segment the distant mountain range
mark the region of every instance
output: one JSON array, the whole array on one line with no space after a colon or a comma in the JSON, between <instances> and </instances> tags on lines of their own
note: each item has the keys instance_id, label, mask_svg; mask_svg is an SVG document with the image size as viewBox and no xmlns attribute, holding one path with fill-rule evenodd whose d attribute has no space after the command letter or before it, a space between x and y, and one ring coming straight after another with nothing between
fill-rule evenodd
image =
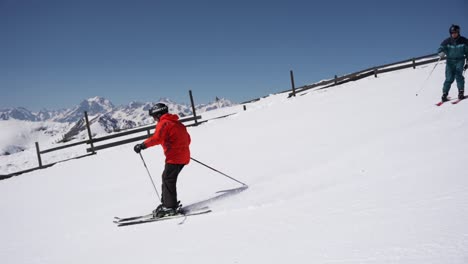
<instances>
[{"instance_id":1,"label":"distant mountain range","mask_svg":"<svg viewBox=\"0 0 468 264\"><path fill-rule=\"evenodd\" d=\"M85 110L87 112L94 132L95 131L108 133L150 124L154 124L154 120L148 115L148 111L155 103L160 102L164 103L168 106L171 113L177 114L181 117L192 115L191 105L176 103L167 98L162 98L156 102L132 102L127 105L119 106L115 106L108 100L102 97L94 97L82 101L79 105L69 109L49 111L50 110L42 110L38 112L33 112L21 107L0 110L0 120L8 120L12 119L28 121L41 121L65 123L69 123L71 128L63 137L63 141L68 141L74 138L86 128L83 119ZM235 105L227 99L218 99L214 102L195 106L197 114L216 109Z\"/></svg>"},{"instance_id":2,"label":"distant mountain range","mask_svg":"<svg viewBox=\"0 0 468 264\"><path fill-rule=\"evenodd\" d=\"M64 122L71 123L76 122L83 117L84 111L87 111L90 116L106 114L115 118L124 118L131 117L132 120L142 121L146 124L145 119L152 121L147 115L149 108L157 102L161 102L168 105L171 113L177 114L181 117L192 115L192 110L190 105L176 103L167 98L162 98L156 102L148 102L144 103L138 102L132 102L127 105L115 107L109 100L102 97L94 97L82 101L79 105L68 109L50 111L45 109L38 112L33 112L23 107L0 109L0 120L8 120L12 119L28 121L50 121L64 123ZM227 99L220 99L212 103L197 105L195 107L197 113L200 113L216 109L235 105Z\"/></svg>"}]
</instances>

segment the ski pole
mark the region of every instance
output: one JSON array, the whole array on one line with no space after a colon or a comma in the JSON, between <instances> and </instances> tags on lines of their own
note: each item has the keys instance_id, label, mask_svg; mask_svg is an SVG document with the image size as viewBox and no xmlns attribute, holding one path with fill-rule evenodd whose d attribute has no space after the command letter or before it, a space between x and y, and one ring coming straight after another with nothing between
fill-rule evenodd
<instances>
[{"instance_id":1,"label":"ski pole","mask_svg":"<svg viewBox=\"0 0 468 264\"><path fill-rule=\"evenodd\" d=\"M231 179L232 180L237 182L245 186L247 186L246 184L237 180L230 176L226 175L226 174L215 169L195 159L191 157L190 159L210 169L221 174L226 177Z\"/></svg>"},{"instance_id":2,"label":"ski pole","mask_svg":"<svg viewBox=\"0 0 468 264\"><path fill-rule=\"evenodd\" d=\"M418 95L424 88L425 87L428 80L432 74L442 58L443 57L439 57L438 61L437 61L429 75L424 82L422 86L418 91L416 94L417 97Z\"/></svg>"},{"instance_id":3,"label":"ski pole","mask_svg":"<svg viewBox=\"0 0 468 264\"><path fill-rule=\"evenodd\" d=\"M139 153L144 165L144 167L145 167L149 177L151 181L158 198L159 202L161 202L161 200L158 192L151 175L149 171L142 155L141 152Z\"/></svg>"}]
</instances>

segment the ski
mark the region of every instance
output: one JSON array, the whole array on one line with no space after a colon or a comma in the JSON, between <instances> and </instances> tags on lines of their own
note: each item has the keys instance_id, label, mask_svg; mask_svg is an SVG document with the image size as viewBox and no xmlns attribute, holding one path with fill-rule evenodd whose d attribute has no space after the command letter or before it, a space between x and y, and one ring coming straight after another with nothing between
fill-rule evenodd
<instances>
[{"instance_id":1,"label":"ski","mask_svg":"<svg viewBox=\"0 0 468 264\"><path fill-rule=\"evenodd\" d=\"M114 223L118 224L131 221L142 220L146 220L154 218L152 213L144 215L128 217L124 218L118 217L114 217ZM206 206L203 207L191 209L188 207L184 207L180 209L181 214L188 214L192 212L200 211L204 211L208 209L210 209Z\"/></svg>"},{"instance_id":2,"label":"ski","mask_svg":"<svg viewBox=\"0 0 468 264\"><path fill-rule=\"evenodd\" d=\"M458 99L452 102L452 104L457 104L463 100L467 98L467 96L463 97L465 98L459 99Z\"/></svg>"},{"instance_id":3,"label":"ski","mask_svg":"<svg viewBox=\"0 0 468 264\"><path fill-rule=\"evenodd\" d=\"M138 219L148 218L152 217L153 214L151 213L146 215L137 216L122 218L118 217L114 217L114 223L117 223L129 221L140 220Z\"/></svg>"},{"instance_id":4,"label":"ski","mask_svg":"<svg viewBox=\"0 0 468 264\"><path fill-rule=\"evenodd\" d=\"M447 101L441 101L436 104L436 106L440 106L444 104L444 103L453 100L451 98L447 98Z\"/></svg>"},{"instance_id":5,"label":"ski","mask_svg":"<svg viewBox=\"0 0 468 264\"><path fill-rule=\"evenodd\" d=\"M139 219L131 221L125 221L116 223L118 227L133 225L142 224L154 222L167 220L181 218L185 218L189 216L193 216L197 215L206 214L212 212L211 209L202 209L204 210L199 210L189 211L184 213L180 213L176 215L172 216L168 216L159 218L155 218L151 217L152 218ZM182 222L178 224L182 224L185 220Z\"/></svg>"}]
</instances>

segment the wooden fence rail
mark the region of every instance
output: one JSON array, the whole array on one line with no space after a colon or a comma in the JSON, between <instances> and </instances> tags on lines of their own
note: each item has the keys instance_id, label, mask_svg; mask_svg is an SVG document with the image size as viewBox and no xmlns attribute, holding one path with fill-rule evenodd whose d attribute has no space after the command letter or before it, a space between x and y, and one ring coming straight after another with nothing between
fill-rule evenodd
<instances>
[{"instance_id":1,"label":"wooden fence rail","mask_svg":"<svg viewBox=\"0 0 468 264\"><path fill-rule=\"evenodd\" d=\"M151 132L155 127L155 125L151 125L134 130L120 133L113 135L106 136L98 138L95 138L88 142L94 142L92 143L100 142L132 134L139 133L146 131L148 134L132 138L110 143L103 145L98 146L94 146L90 148L87 148L86 152L91 152L126 144L137 141L143 140L151 136ZM202 118L200 116L195 116L197 117L192 117L178 120L182 123L192 121L196 121Z\"/></svg>"},{"instance_id":2,"label":"wooden fence rail","mask_svg":"<svg viewBox=\"0 0 468 264\"><path fill-rule=\"evenodd\" d=\"M288 90L281 92L282 93L290 92L288 96L289 97L295 96L297 94L314 88L321 87L318 89L323 89L338 85L343 84L350 81L354 81L369 77L373 75L377 77L378 74L399 70L407 68L414 68L414 69L418 66L427 64L435 62L439 60L439 58L433 58L439 55L435 54L428 55L401 61L369 68L353 73L339 77L336 76L332 79L326 80L316 83L296 88L291 92ZM423 60L424 61L415 62L419 60Z\"/></svg>"}]
</instances>

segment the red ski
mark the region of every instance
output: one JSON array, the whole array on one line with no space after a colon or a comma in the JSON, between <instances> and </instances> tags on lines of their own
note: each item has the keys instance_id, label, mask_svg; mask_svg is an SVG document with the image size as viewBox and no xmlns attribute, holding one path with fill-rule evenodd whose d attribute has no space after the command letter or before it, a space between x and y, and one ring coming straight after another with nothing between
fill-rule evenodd
<instances>
[{"instance_id":1,"label":"red ski","mask_svg":"<svg viewBox=\"0 0 468 264\"><path fill-rule=\"evenodd\" d=\"M440 106L446 102L450 101L451 100L450 96L448 99L447 97L447 101L441 101L436 104L436 106Z\"/></svg>"},{"instance_id":2,"label":"red ski","mask_svg":"<svg viewBox=\"0 0 468 264\"><path fill-rule=\"evenodd\" d=\"M465 98L459 99L458 99L452 102L452 104L457 104L461 101L467 98L467 96L463 97Z\"/></svg>"}]
</instances>

